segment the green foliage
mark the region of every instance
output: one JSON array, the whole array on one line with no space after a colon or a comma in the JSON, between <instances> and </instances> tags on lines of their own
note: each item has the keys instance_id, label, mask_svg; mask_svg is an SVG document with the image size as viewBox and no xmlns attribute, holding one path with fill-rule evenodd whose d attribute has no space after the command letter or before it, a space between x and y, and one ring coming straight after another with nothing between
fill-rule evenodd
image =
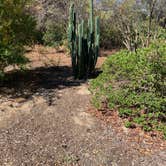
<instances>
[{"instance_id":1,"label":"green foliage","mask_svg":"<svg viewBox=\"0 0 166 166\"><path fill-rule=\"evenodd\" d=\"M132 110L130 109L121 109L120 107L119 112L119 116L123 118L128 118L126 117L132 116Z\"/></svg>"},{"instance_id":2,"label":"green foliage","mask_svg":"<svg viewBox=\"0 0 166 166\"><path fill-rule=\"evenodd\" d=\"M73 71L75 78L79 78L80 79L85 78L88 74L92 73L94 69L97 62L97 59L99 55L99 19L100 18L96 17L95 22L95 27L94 25L93 6L93 0L90 0L90 16L88 21L88 25L86 27L83 19L77 26L76 13L74 9L74 4L71 5L70 10L70 15L68 31L68 36L70 52L71 52L72 62Z\"/></svg>"},{"instance_id":3,"label":"green foliage","mask_svg":"<svg viewBox=\"0 0 166 166\"><path fill-rule=\"evenodd\" d=\"M103 46L103 42L107 45L111 44L112 45L117 44L114 46L124 45L127 49L131 51L135 51L138 48L149 46L152 40L158 38L160 29L160 26L165 27L165 15L164 15L166 7L165 2L164 0L160 0L158 1L154 0L146 1L142 0L138 2L139 1L133 0L123 0L119 1L115 0L101 0L101 5L103 10L98 11L101 15L102 21L102 25L101 46Z\"/></svg>"},{"instance_id":4,"label":"green foliage","mask_svg":"<svg viewBox=\"0 0 166 166\"><path fill-rule=\"evenodd\" d=\"M125 123L125 127L128 128L135 128L135 124L133 122L127 121Z\"/></svg>"},{"instance_id":5,"label":"green foliage","mask_svg":"<svg viewBox=\"0 0 166 166\"><path fill-rule=\"evenodd\" d=\"M64 29L64 25L62 24L60 24L49 22L46 25L46 30L43 36L43 40L45 45L52 46L59 46L63 44L63 40L66 38L66 34Z\"/></svg>"},{"instance_id":6,"label":"green foliage","mask_svg":"<svg viewBox=\"0 0 166 166\"><path fill-rule=\"evenodd\" d=\"M35 21L25 10L26 7L28 3L28 0L24 0L24 1L20 0L14 1L16 0L0 0L0 72L2 77L3 75L3 69L10 64L21 64L26 62L28 60L23 56L24 50L24 45L28 45L32 43L34 39L33 37L35 33Z\"/></svg>"},{"instance_id":7,"label":"green foliage","mask_svg":"<svg viewBox=\"0 0 166 166\"><path fill-rule=\"evenodd\" d=\"M164 130L164 139L166 139L166 127Z\"/></svg>"},{"instance_id":8,"label":"green foliage","mask_svg":"<svg viewBox=\"0 0 166 166\"><path fill-rule=\"evenodd\" d=\"M114 24L108 20L104 19L103 19L101 23L101 28L100 26L101 31L100 42L101 47L105 49L118 48L122 47L123 46L123 42L122 38L123 39L120 31L116 28Z\"/></svg>"},{"instance_id":9,"label":"green foliage","mask_svg":"<svg viewBox=\"0 0 166 166\"><path fill-rule=\"evenodd\" d=\"M117 108L121 117L125 118L132 117L134 123L138 123L145 131L149 131L154 129L161 124L166 125L166 67L166 46L165 41L161 40L160 42L159 40L155 43L151 44L149 48L138 49L137 52L130 52L123 50L108 58L103 66L103 73L96 79L91 82L91 90L94 95L94 104L102 107L102 102L106 100L111 110ZM164 132L165 129L160 129Z\"/></svg>"},{"instance_id":10,"label":"green foliage","mask_svg":"<svg viewBox=\"0 0 166 166\"><path fill-rule=\"evenodd\" d=\"M166 29L165 29L161 27L158 28L158 33L157 38L162 40L166 40Z\"/></svg>"}]
</instances>

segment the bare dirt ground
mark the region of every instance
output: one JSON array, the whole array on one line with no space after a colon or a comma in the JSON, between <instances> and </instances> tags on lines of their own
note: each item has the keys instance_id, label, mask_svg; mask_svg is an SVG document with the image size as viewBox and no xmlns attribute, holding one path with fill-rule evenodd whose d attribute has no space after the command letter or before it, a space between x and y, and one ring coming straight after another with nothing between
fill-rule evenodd
<instances>
[{"instance_id":1,"label":"bare dirt ground","mask_svg":"<svg viewBox=\"0 0 166 166\"><path fill-rule=\"evenodd\" d=\"M91 95L88 89L88 81L83 81L73 80L70 62L70 57L65 54L62 50L57 51L53 49L36 46L31 52L27 54L31 61L26 67L30 69L24 73L16 72L9 73L9 80L4 85L0 87L0 165L3 166L166 166L166 149L165 142L158 138L148 136L144 133L138 132L124 128L121 124L122 123L118 118L114 119L116 115L111 117L112 122L106 123L106 120L96 113L92 108L90 103ZM104 62L105 57L99 57L98 68ZM112 52L102 52L103 55L108 55ZM10 66L7 71L14 70Z\"/></svg>"}]
</instances>

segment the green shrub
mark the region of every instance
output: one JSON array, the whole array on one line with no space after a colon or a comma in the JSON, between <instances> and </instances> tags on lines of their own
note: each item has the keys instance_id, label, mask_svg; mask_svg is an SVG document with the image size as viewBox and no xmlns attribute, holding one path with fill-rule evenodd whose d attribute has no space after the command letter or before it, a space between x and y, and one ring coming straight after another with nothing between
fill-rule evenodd
<instances>
[{"instance_id":1,"label":"green shrub","mask_svg":"<svg viewBox=\"0 0 166 166\"><path fill-rule=\"evenodd\" d=\"M119 30L112 26L108 23L104 24L102 24L101 27L101 37L100 41L101 43L101 47L107 49L115 48L119 48L123 46L123 43L122 36Z\"/></svg>"},{"instance_id":2,"label":"green shrub","mask_svg":"<svg viewBox=\"0 0 166 166\"><path fill-rule=\"evenodd\" d=\"M46 25L46 30L43 36L43 40L45 45L52 46L59 46L63 44L63 41L66 37L66 33L64 27L65 26L61 23L57 24L58 23L47 22Z\"/></svg>"},{"instance_id":3,"label":"green shrub","mask_svg":"<svg viewBox=\"0 0 166 166\"><path fill-rule=\"evenodd\" d=\"M98 105L98 107L102 107L102 102L107 101L109 108L113 109L117 108L119 111L119 115L124 118L132 117L134 123L138 123L144 130L149 131L156 128L160 124L166 125L166 45L164 41L159 41L154 43L148 48L138 49L136 53L123 50L109 57L108 58L103 66L103 73L96 79L91 81L91 85L90 89L94 95L93 101L95 105ZM164 129L161 130L164 132Z\"/></svg>"},{"instance_id":4,"label":"green shrub","mask_svg":"<svg viewBox=\"0 0 166 166\"><path fill-rule=\"evenodd\" d=\"M24 1L20 0L14 1L16 0L1 0L0 3L0 55L0 77L4 76L3 71L5 67L11 64L21 64L26 62L28 60L23 56L24 52L24 45L28 45L32 44L34 39L33 37L35 33L35 27L36 23L34 19L27 13L25 9L26 9L28 2L28 0L24 0Z\"/></svg>"},{"instance_id":5,"label":"green shrub","mask_svg":"<svg viewBox=\"0 0 166 166\"><path fill-rule=\"evenodd\" d=\"M157 38L162 40L166 40L166 29L162 28L163 27L158 27L158 33Z\"/></svg>"},{"instance_id":6,"label":"green shrub","mask_svg":"<svg viewBox=\"0 0 166 166\"><path fill-rule=\"evenodd\" d=\"M125 127L128 128L135 128L136 127L134 123L129 121L126 121L125 123Z\"/></svg>"},{"instance_id":7,"label":"green shrub","mask_svg":"<svg viewBox=\"0 0 166 166\"><path fill-rule=\"evenodd\" d=\"M123 118L130 117L128 116L132 116L132 110L130 109L119 109L119 116Z\"/></svg>"}]
</instances>

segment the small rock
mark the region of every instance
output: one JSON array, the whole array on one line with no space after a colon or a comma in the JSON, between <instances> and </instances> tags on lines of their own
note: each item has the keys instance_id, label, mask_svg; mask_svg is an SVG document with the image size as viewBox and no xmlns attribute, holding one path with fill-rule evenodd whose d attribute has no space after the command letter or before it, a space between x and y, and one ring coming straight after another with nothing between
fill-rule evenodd
<instances>
[{"instance_id":1,"label":"small rock","mask_svg":"<svg viewBox=\"0 0 166 166\"><path fill-rule=\"evenodd\" d=\"M63 143L65 144L62 144L62 148L66 149L67 148L67 144Z\"/></svg>"},{"instance_id":2,"label":"small rock","mask_svg":"<svg viewBox=\"0 0 166 166\"><path fill-rule=\"evenodd\" d=\"M112 116L112 112L111 111L107 111L105 114L105 116Z\"/></svg>"},{"instance_id":3,"label":"small rock","mask_svg":"<svg viewBox=\"0 0 166 166\"><path fill-rule=\"evenodd\" d=\"M15 103L11 103L11 105L9 106L14 107L18 107L19 105L16 101Z\"/></svg>"},{"instance_id":4,"label":"small rock","mask_svg":"<svg viewBox=\"0 0 166 166\"><path fill-rule=\"evenodd\" d=\"M151 137L156 137L158 135L156 133L152 132L151 135Z\"/></svg>"},{"instance_id":5,"label":"small rock","mask_svg":"<svg viewBox=\"0 0 166 166\"><path fill-rule=\"evenodd\" d=\"M90 133L91 131L90 127L89 129L88 127L87 132Z\"/></svg>"},{"instance_id":6,"label":"small rock","mask_svg":"<svg viewBox=\"0 0 166 166\"><path fill-rule=\"evenodd\" d=\"M75 160L76 162L80 161L80 159L77 155Z\"/></svg>"},{"instance_id":7,"label":"small rock","mask_svg":"<svg viewBox=\"0 0 166 166\"><path fill-rule=\"evenodd\" d=\"M140 158L140 162L144 162L146 160L144 158Z\"/></svg>"}]
</instances>

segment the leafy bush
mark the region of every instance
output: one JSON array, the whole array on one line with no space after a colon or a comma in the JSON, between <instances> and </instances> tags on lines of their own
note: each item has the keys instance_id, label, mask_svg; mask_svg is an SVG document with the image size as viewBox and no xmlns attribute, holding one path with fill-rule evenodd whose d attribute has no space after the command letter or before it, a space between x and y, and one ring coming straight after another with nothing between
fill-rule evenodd
<instances>
[{"instance_id":1,"label":"leafy bush","mask_svg":"<svg viewBox=\"0 0 166 166\"><path fill-rule=\"evenodd\" d=\"M103 73L96 79L91 82L91 90L94 95L93 102L98 108L101 107L103 102L107 101L109 109L115 109L115 108L119 110L119 115L123 118L129 118L133 120L131 121L138 124L146 131L157 129L162 131L165 133L166 129L165 124L166 126L166 45L164 41L158 41L157 43L153 43L149 48L138 49L136 53L123 50L109 57L108 58L103 66Z\"/></svg>"},{"instance_id":2,"label":"leafy bush","mask_svg":"<svg viewBox=\"0 0 166 166\"><path fill-rule=\"evenodd\" d=\"M101 25L101 35L100 39L101 37L100 41L101 47L106 49L115 48L119 48L123 46L123 39L121 34L119 30L115 27L113 23L108 20L102 20Z\"/></svg>"},{"instance_id":3,"label":"leafy bush","mask_svg":"<svg viewBox=\"0 0 166 166\"><path fill-rule=\"evenodd\" d=\"M35 31L35 24L36 26L35 20L25 11L27 3L28 5L28 0L24 0L24 1L20 0L14 1L16 0L0 0L0 51L0 75L3 76L3 72L4 68L10 64L21 64L26 62L28 60L23 56L24 50L24 45L28 45L32 44Z\"/></svg>"},{"instance_id":4,"label":"leafy bush","mask_svg":"<svg viewBox=\"0 0 166 166\"><path fill-rule=\"evenodd\" d=\"M162 40L166 40L166 29L165 29L161 27L158 28L158 33L157 38Z\"/></svg>"},{"instance_id":5,"label":"leafy bush","mask_svg":"<svg viewBox=\"0 0 166 166\"><path fill-rule=\"evenodd\" d=\"M63 44L63 41L66 37L66 33L64 27L65 26L61 23L57 24L57 23L48 22L46 25L46 30L43 37L44 44L50 46L59 46Z\"/></svg>"}]
</instances>

